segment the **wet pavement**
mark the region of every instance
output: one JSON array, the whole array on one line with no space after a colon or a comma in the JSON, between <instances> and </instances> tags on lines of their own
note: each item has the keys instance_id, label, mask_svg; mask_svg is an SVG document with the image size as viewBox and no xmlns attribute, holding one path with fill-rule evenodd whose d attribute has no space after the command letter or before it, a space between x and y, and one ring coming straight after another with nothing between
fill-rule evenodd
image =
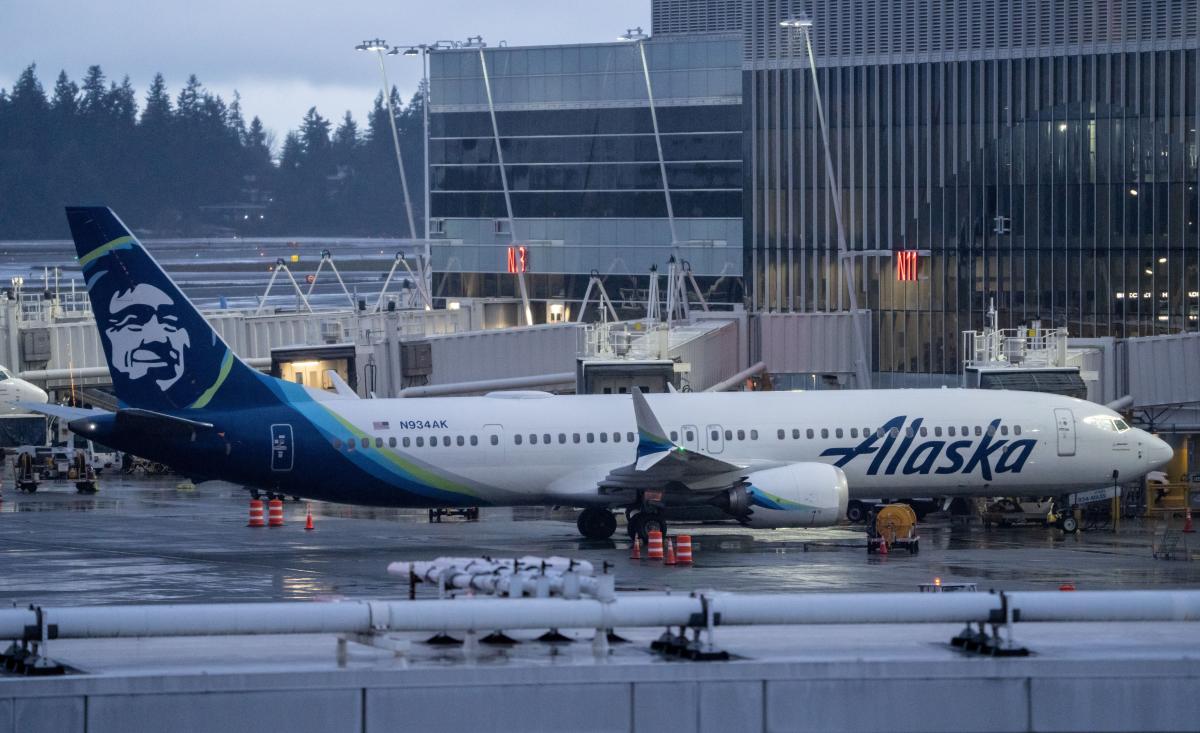
<instances>
[{"instance_id":1,"label":"wet pavement","mask_svg":"<svg viewBox=\"0 0 1200 733\"><path fill-rule=\"evenodd\" d=\"M189 490L176 488L178 479L102 478L98 496L78 496L70 484L45 482L34 496L5 487L0 510L0 602L70 605L147 602L201 602L326 599L342 597L403 597L408 588L385 572L389 561L447 556L563 555L613 565L619 590L705 589L760 592L827 591L910 591L938 576L945 582L975 582L980 589L1047 590L1068 582L1081 589L1200 587L1200 563L1153 560L1151 522L1124 522L1118 535L1106 530L1066 536L1058 530L1031 527L988 529L947 519L922 525L919 555L895 552L886 557L867 556L861 528L843 527L808 530L751 530L715 525L672 528L694 535L696 566L675 568L628 560L629 544L621 528L612 541L596 542L578 537L572 512L536 508L485 509L477 524L452 518L430 525L425 510L370 509L313 502L316 531L304 531L305 503L287 502L285 528L246 528L248 496L240 487L214 482ZM419 596L433 595L432 588L420 587Z\"/></svg>"}]
</instances>

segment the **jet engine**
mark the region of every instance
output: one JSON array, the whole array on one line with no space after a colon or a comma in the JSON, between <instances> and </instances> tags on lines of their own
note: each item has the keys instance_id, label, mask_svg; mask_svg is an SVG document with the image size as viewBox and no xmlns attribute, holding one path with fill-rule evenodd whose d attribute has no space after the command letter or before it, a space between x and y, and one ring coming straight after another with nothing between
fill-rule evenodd
<instances>
[{"instance_id":1,"label":"jet engine","mask_svg":"<svg viewBox=\"0 0 1200 733\"><path fill-rule=\"evenodd\" d=\"M848 499L848 487L845 475L841 469L824 463L804 462L754 472L748 475L743 483L729 490L721 503L724 509L748 526L758 528L826 526L836 524L845 515Z\"/></svg>"}]
</instances>

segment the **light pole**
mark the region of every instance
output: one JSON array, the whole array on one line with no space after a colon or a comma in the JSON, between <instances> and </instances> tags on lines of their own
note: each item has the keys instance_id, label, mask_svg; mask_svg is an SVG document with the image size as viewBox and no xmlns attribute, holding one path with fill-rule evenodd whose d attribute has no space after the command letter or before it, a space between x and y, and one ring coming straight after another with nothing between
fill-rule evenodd
<instances>
[{"instance_id":1,"label":"light pole","mask_svg":"<svg viewBox=\"0 0 1200 733\"><path fill-rule=\"evenodd\" d=\"M847 243L841 205L841 193L833 166L829 137L810 34L814 22L808 18L794 18L781 21L778 25L790 31L800 30L803 34L811 74L818 120L825 152L825 166L837 231L839 252L838 269L840 278L846 281L858 354L856 375L859 385L864 388L871 388L870 371L865 340L858 314L857 294L853 276L846 278L843 271L844 265L851 257ZM791 45L789 36L788 51L789 58Z\"/></svg>"},{"instance_id":2,"label":"light pole","mask_svg":"<svg viewBox=\"0 0 1200 733\"><path fill-rule=\"evenodd\" d=\"M430 167L429 112L430 98L429 67L428 54L438 45L418 44L401 50L399 46L393 48L389 51L389 55L402 55L408 57L422 55L423 73L421 83L423 115L423 144L424 166L423 174L424 186L424 238L429 241L430 235Z\"/></svg>"},{"instance_id":3,"label":"light pole","mask_svg":"<svg viewBox=\"0 0 1200 733\"><path fill-rule=\"evenodd\" d=\"M392 103L383 54L389 47L385 40L377 39L367 40L355 46L356 51L373 51L377 53L383 84L383 94L387 105L388 115L402 189L411 239L416 239L416 232L414 219L400 144L395 119L395 111Z\"/></svg>"}]
</instances>

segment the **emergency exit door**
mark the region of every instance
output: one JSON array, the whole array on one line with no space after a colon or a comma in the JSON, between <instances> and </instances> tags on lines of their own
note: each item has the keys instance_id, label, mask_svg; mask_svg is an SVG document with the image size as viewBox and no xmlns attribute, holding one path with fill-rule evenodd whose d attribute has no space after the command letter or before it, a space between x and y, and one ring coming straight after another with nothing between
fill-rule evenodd
<instances>
[{"instance_id":1,"label":"emergency exit door","mask_svg":"<svg viewBox=\"0 0 1200 733\"><path fill-rule=\"evenodd\" d=\"M707 452L711 454L722 453L724 442L722 432L722 426L713 424L706 426L706 442Z\"/></svg>"},{"instance_id":2,"label":"emergency exit door","mask_svg":"<svg viewBox=\"0 0 1200 733\"><path fill-rule=\"evenodd\" d=\"M287 472L292 470L294 459L293 430L291 424L272 424L271 429L271 470L277 472Z\"/></svg>"},{"instance_id":3,"label":"emergency exit door","mask_svg":"<svg viewBox=\"0 0 1200 733\"><path fill-rule=\"evenodd\" d=\"M1076 452L1076 439L1075 422L1072 411L1067 408L1058 408L1054 410L1056 421L1058 456L1074 456Z\"/></svg>"}]
</instances>

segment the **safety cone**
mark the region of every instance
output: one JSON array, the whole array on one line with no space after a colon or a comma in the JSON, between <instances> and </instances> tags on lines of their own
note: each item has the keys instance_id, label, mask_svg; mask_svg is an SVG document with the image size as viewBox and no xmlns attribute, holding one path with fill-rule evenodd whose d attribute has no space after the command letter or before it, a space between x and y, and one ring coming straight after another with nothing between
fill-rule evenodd
<instances>
[{"instance_id":1,"label":"safety cone","mask_svg":"<svg viewBox=\"0 0 1200 733\"><path fill-rule=\"evenodd\" d=\"M883 555L888 555L889 553L887 538L882 536L880 539L880 544L878 554Z\"/></svg>"},{"instance_id":2,"label":"safety cone","mask_svg":"<svg viewBox=\"0 0 1200 733\"><path fill-rule=\"evenodd\" d=\"M666 555L664 565L675 566L677 561L673 539L666 539Z\"/></svg>"},{"instance_id":3,"label":"safety cone","mask_svg":"<svg viewBox=\"0 0 1200 733\"><path fill-rule=\"evenodd\" d=\"M263 501L256 499L250 501L249 516L249 520L248 527L265 527L263 512Z\"/></svg>"},{"instance_id":4,"label":"safety cone","mask_svg":"<svg viewBox=\"0 0 1200 733\"><path fill-rule=\"evenodd\" d=\"M631 545L630 560L641 560L641 537L635 536Z\"/></svg>"},{"instance_id":5,"label":"safety cone","mask_svg":"<svg viewBox=\"0 0 1200 733\"><path fill-rule=\"evenodd\" d=\"M680 535L675 539L676 549L676 559L678 565L691 565L693 560L692 545L690 535Z\"/></svg>"},{"instance_id":6,"label":"safety cone","mask_svg":"<svg viewBox=\"0 0 1200 733\"><path fill-rule=\"evenodd\" d=\"M1190 505L1185 509L1185 522L1182 531L1184 533L1195 533Z\"/></svg>"},{"instance_id":7,"label":"safety cone","mask_svg":"<svg viewBox=\"0 0 1200 733\"><path fill-rule=\"evenodd\" d=\"M268 502L268 527L284 527L283 504L282 500L273 499Z\"/></svg>"},{"instance_id":8,"label":"safety cone","mask_svg":"<svg viewBox=\"0 0 1200 733\"><path fill-rule=\"evenodd\" d=\"M653 530L648 533L647 554L647 559L652 560L663 560L663 535L661 531Z\"/></svg>"},{"instance_id":9,"label":"safety cone","mask_svg":"<svg viewBox=\"0 0 1200 733\"><path fill-rule=\"evenodd\" d=\"M307 506L305 529L307 531L312 531L315 529L314 525L312 512L311 505Z\"/></svg>"}]
</instances>

